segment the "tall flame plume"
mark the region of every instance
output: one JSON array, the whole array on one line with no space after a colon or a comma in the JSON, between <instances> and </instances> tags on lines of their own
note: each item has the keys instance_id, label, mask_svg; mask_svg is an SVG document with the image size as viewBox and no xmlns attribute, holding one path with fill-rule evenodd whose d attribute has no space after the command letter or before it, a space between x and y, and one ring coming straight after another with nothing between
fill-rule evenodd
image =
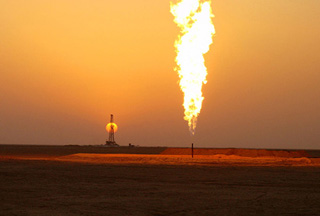
<instances>
[{"instance_id":1,"label":"tall flame plume","mask_svg":"<svg viewBox=\"0 0 320 216\"><path fill-rule=\"evenodd\" d=\"M202 85L206 83L207 69L205 65L205 60L203 55L209 51L209 47L212 42L212 37L215 33L215 29L212 20L214 16L212 12L210 0L180 0L175 4L171 2L170 5L171 12L174 16L174 21L180 29L180 34L175 42L175 47L177 55L175 60L177 65L175 69L178 72L180 80L180 85L181 89L184 94L184 101L183 105L184 109L184 118L188 123L191 134L194 135L198 116L202 106L202 102L204 98L202 95Z\"/></svg>"}]
</instances>

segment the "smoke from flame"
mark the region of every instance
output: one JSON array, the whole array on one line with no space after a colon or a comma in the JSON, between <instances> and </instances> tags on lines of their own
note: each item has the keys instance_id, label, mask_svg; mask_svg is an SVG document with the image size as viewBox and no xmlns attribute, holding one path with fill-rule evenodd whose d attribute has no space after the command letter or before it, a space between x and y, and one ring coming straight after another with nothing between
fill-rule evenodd
<instances>
[{"instance_id":1,"label":"smoke from flame","mask_svg":"<svg viewBox=\"0 0 320 216\"><path fill-rule=\"evenodd\" d=\"M215 29L212 20L213 15L211 7L211 0L179 0L175 5L171 2L170 6L171 12L174 16L174 21L180 29L180 34L175 42L175 46L177 55L175 60L177 64L176 71L178 72L180 80L180 87L184 94L184 118L188 123L190 132L194 135L197 118L200 112L202 106L202 102L204 98L202 95L202 84L206 84L206 80L207 70L205 66L205 61L203 55L209 51L209 47L212 42L212 37L215 33Z\"/></svg>"}]
</instances>

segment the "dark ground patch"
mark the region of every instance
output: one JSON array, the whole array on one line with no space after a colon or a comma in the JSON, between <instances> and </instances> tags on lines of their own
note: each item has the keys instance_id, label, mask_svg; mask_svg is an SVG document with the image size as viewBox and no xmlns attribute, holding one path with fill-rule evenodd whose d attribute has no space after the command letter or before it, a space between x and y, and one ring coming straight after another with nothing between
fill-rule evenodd
<instances>
[{"instance_id":1,"label":"dark ground patch","mask_svg":"<svg viewBox=\"0 0 320 216\"><path fill-rule=\"evenodd\" d=\"M51 161L24 161L11 160L7 161L0 161L0 215L138 215L320 215L320 168L304 167L300 168L280 167L206 167L184 166L118 165L101 165L57 162Z\"/></svg>"}]
</instances>

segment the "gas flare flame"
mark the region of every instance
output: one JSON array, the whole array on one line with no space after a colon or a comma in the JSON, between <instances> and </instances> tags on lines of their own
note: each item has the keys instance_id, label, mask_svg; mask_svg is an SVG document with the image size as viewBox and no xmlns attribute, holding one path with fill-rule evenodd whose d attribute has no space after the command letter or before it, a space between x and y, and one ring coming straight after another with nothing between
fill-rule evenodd
<instances>
[{"instance_id":1,"label":"gas flare flame","mask_svg":"<svg viewBox=\"0 0 320 216\"><path fill-rule=\"evenodd\" d=\"M207 83L206 82L207 69L205 65L205 60L203 55L209 51L209 47L212 42L212 37L215 33L215 29L212 20L214 16L212 12L210 0L180 0L175 4L170 2L170 10L174 17L174 21L180 29L180 34L175 42L175 47L177 55L175 60L177 65L175 69L178 72L180 80L180 87L184 94L184 101L183 105L184 109L184 118L188 123L191 134L194 135L198 116L202 106L202 102L204 98L202 95L202 85Z\"/></svg>"}]
</instances>

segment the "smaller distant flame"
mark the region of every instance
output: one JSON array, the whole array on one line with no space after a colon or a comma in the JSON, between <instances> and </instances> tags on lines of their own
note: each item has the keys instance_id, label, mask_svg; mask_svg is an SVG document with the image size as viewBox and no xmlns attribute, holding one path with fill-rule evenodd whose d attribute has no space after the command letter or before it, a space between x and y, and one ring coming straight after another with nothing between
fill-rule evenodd
<instances>
[{"instance_id":1,"label":"smaller distant flame","mask_svg":"<svg viewBox=\"0 0 320 216\"><path fill-rule=\"evenodd\" d=\"M106 125L106 129L108 133L113 132L111 131L116 132L118 128L118 126L114 123L109 123Z\"/></svg>"}]
</instances>

